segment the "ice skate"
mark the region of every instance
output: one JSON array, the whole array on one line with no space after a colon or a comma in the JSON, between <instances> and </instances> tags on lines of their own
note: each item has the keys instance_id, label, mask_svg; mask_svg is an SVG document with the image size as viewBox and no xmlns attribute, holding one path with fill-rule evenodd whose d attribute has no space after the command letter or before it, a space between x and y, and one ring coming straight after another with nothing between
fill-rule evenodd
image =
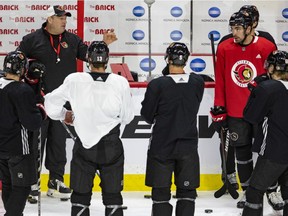
<instances>
[{"instance_id":1,"label":"ice skate","mask_svg":"<svg viewBox=\"0 0 288 216\"><path fill-rule=\"evenodd\" d=\"M280 193L278 192L269 192L271 193L266 192L267 200L269 204L273 209L273 210L278 211L283 209L284 205L284 203Z\"/></svg>"},{"instance_id":2,"label":"ice skate","mask_svg":"<svg viewBox=\"0 0 288 216\"><path fill-rule=\"evenodd\" d=\"M244 191L243 194L242 199L241 197L240 201L237 202L237 208L239 208L243 209L245 205L246 201L246 191Z\"/></svg>"},{"instance_id":3,"label":"ice skate","mask_svg":"<svg viewBox=\"0 0 288 216\"><path fill-rule=\"evenodd\" d=\"M49 179L48 186L47 196L51 197L60 198L61 201L65 201L69 199L70 199L71 193L71 189L68 187L61 181L57 179L52 179L54 180L50 180Z\"/></svg>"}]
</instances>

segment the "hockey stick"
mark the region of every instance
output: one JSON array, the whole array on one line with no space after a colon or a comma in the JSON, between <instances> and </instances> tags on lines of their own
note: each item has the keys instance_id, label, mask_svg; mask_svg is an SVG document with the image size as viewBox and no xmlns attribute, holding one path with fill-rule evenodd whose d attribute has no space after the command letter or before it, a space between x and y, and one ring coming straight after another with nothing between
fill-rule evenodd
<instances>
[{"instance_id":1,"label":"hockey stick","mask_svg":"<svg viewBox=\"0 0 288 216\"><path fill-rule=\"evenodd\" d=\"M78 137L75 137L68 127L64 122L65 121L61 121L62 124L65 129L69 135L73 140L75 142L77 138ZM97 170L96 169L96 173L99 177L101 181L101 179L100 172ZM123 211L124 210L128 209L128 207L126 206L122 206Z\"/></svg>"},{"instance_id":2,"label":"hockey stick","mask_svg":"<svg viewBox=\"0 0 288 216\"><path fill-rule=\"evenodd\" d=\"M65 129L66 131L73 140L74 141L76 141L77 137L74 136L68 127L64 122L65 121L60 121Z\"/></svg>"},{"instance_id":3,"label":"hockey stick","mask_svg":"<svg viewBox=\"0 0 288 216\"><path fill-rule=\"evenodd\" d=\"M41 170L42 166L41 161L42 163L41 158L41 153L42 155L41 148L41 128L39 129L38 142L38 156L37 160L38 164L38 183L37 181L38 187L38 216L41 216Z\"/></svg>"},{"instance_id":4,"label":"hockey stick","mask_svg":"<svg viewBox=\"0 0 288 216\"><path fill-rule=\"evenodd\" d=\"M211 48L212 53L213 63L214 74L215 76L215 71L216 61L215 46L214 41L214 37L213 33L210 33Z\"/></svg>"},{"instance_id":5,"label":"hockey stick","mask_svg":"<svg viewBox=\"0 0 288 216\"><path fill-rule=\"evenodd\" d=\"M228 179L227 174L226 166L227 158L227 154L229 146L229 132L227 129L226 133L226 137L224 141L224 137L225 129L223 128L221 128L220 135L221 142L221 146L222 162L222 166L224 177L224 183L222 187L214 193L214 197L217 198L218 198L224 195L228 189L228 192L231 196L233 199L237 199L239 196L238 192L237 191L231 184Z\"/></svg>"}]
</instances>

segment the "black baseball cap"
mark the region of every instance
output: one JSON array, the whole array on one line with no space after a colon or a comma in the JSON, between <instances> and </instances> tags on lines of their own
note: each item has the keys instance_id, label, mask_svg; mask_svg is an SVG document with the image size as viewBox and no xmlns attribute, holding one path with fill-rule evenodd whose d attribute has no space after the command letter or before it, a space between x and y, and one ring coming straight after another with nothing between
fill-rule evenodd
<instances>
[{"instance_id":1,"label":"black baseball cap","mask_svg":"<svg viewBox=\"0 0 288 216\"><path fill-rule=\"evenodd\" d=\"M54 16L65 16L63 15L70 17L71 17L71 13L64 10L62 6L58 5L53 5L55 6L50 6L48 10L47 11L47 17Z\"/></svg>"}]
</instances>

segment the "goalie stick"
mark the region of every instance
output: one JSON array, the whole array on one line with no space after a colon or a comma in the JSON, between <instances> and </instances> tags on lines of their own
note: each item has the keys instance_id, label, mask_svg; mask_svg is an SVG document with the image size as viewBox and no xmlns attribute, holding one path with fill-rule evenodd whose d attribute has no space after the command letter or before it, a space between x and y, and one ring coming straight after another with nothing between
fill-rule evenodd
<instances>
[{"instance_id":1,"label":"goalie stick","mask_svg":"<svg viewBox=\"0 0 288 216\"><path fill-rule=\"evenodd\" d=\"M77 138L78 137L75 137L68 127L64 122L65 121L60 121L65 129L66 131L73 140L75 142ZM97 170L96 169L96 173L99 177L101 181L101 179L100 172ZM124 210L128 209L128 207L126 206L122 206L123 211Z\"/></svg>"},{"instance_id":2,"label":"goalie stick","mask_svg":"<svg viewBox=\"0 0 288 216\"><path fill-rule=\"evenodd\" d=\"M226 193L227 190L233 199L237 199L239 196L239 195L236 189L232 186L227 177L226 163L227 159L227 154L229 146L229 131L224 129L225 128L221 128L220 134L221 146L221 153L223 158L222 161L222 169L224 177L224 183L222 187L214 193L214 197L216 198L220 198L222 196ZM226 136L224 141L224 135L226 131Z\"/></svg>"}]
</instances>

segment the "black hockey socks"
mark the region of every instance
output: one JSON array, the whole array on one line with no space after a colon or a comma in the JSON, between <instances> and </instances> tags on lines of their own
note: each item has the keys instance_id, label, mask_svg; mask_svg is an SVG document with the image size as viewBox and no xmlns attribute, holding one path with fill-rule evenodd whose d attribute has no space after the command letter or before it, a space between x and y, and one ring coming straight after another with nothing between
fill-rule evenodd
<instances>
[{"instance_id":1,"label":"black hockey socks","mask_svg":"<svg viewBox=\"0 0 288 216\"><path fill-rule=\"evenodd\" d=\"M152 210L152 216L170 216L172 215L173 207L169 202L170 201L165 202L157 201L153 201Z\"/></svg>"},{"instance_id":2,"label":"black hockey socks","mask_svg":"<svg viewBox=\"0 0 288 216\"><path fill-rule=\"evenodd\" d=\"M253 162L251 148L249 145L244 145L246 146L235 147L237 162L237 168L240 181L242 189L245 191L247 187L249 184L250 179L253 169Z\"/></svg>"},{"instance_id":3,"label":"black hockey socks","mask_svg":"<svg viewBox=\"0 0 288 216\"><path fill-rule=\"evenodd\" d=\"M106 205L105 212L105 216L123 216L123 210L122 205L108 205L107 207Z\"/></svg>"},{"instance_id":4,"label":"black hockey socks","mask_svg":"<svg viewBox=\"0 0 288 216\"><path fill-rule=\"evenodd\" d=\"M264 192L251 187L248 187L246 191L246 201L245 206L243 211L242 216L263 216L263 198Z\"/></svg>"},{"instance_id":5,"label":"black hockey socks","mask_svg":"<svg viewBox=\"0 0 288 216\"><path fill-rule=\"evenodd\" d=\"M73 191L71 197L71 205L72 203L71 212L71 216L90 216L90 212L89 208L92 194L92 192L84 193L80 193Z\"/></svg>"},{"instance_id":6,"label":"black hockey socks","mask_svg":"<svg viewBox=\"0 0 288 216\"><path fill-rule=\"evenodd\" d=\"M72 203L71 214L71 216L90 216L89 206L77 203Z\"/></svg>"},{"instance_id":7,"label":"black hockey socks","mask_svg":"<svg viewBox=\"0 0 288 216\"><path fill-rule=\"evenodd\" d=\"M105 206L106 207L105 212L105 216L123 216L123 210L122 206L123 202L123 198L120 192L116 193L112 193L102 192L102 195L103 203Z\"/></svg>"},{"instance_id":8,"label":"black hockey socks","mask_svg":"<svg viewBox=\"0 0 288 216\"><path fill-rule=\"evenodd\" d=\"M153 202L152 209L152 216L170 216L172 215L173 207L169 202L169 201L171 198L171 196L170 187L165 187L161 188L152 188L152 198Z\"/></svg>"},{"instance_id":9,"label":"black hockey socks","mask_svg":"<svg viewBox=\"0 0 288 216\"><path fill-rule=\"evenodd\" d=\"M176 215L179 216L194 216L195 208L195 201L197 194L195 189L187 190L189 189L183 189L177 188L176 193L177 202L176 205Z\"/></svg>"},{"instance_id":10,"label":"black hockey socks","mask_svg":"<svg viewBox=\"0 0 288 216\"><path fill-rule=\"evenodd\" d=\"M194 199L188 199L190 198L184 199L184 198L182 199L178 199L177 203L176 204L176 215L179 216L194 216L195 208L195 203Z\"/></svg>"}]
</instances>

